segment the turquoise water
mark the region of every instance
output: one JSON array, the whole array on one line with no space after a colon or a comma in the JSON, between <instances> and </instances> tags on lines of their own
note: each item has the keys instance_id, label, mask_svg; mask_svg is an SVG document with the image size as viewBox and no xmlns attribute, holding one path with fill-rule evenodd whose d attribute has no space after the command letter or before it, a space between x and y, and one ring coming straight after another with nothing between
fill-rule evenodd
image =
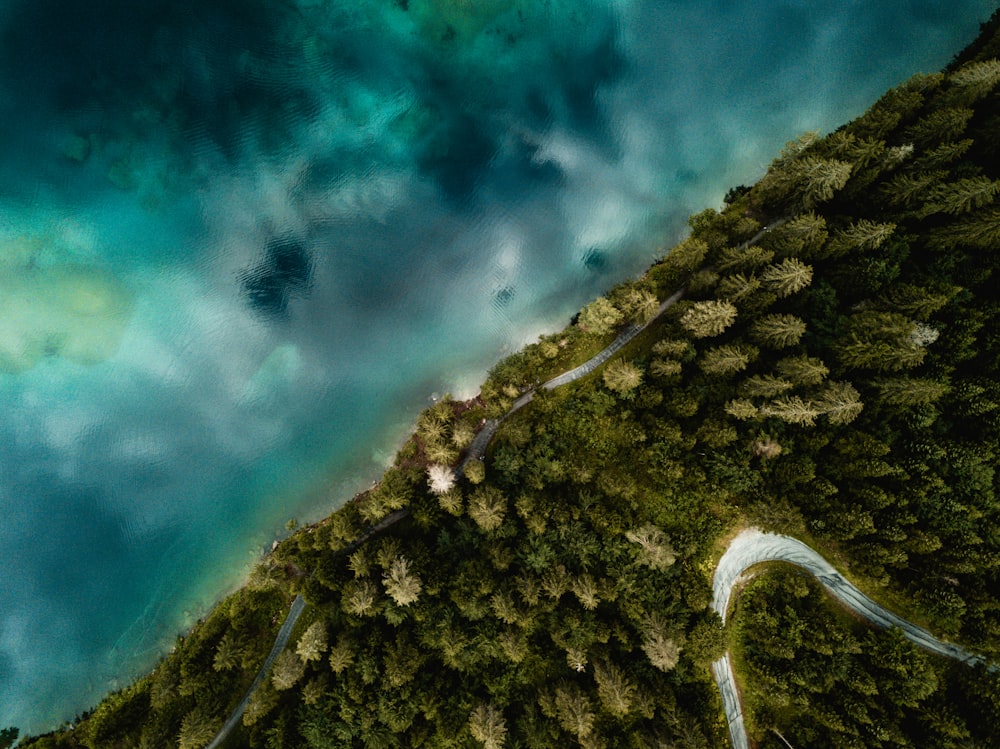
<instances>
[{"instance_id":1,"label":"turquoise water","mask_svg":"<svg viewBox=\"0 0 1000 749\"><path fill-rule=\"evenodd\" d=\"M416 415L435 393L471 394L492 362L540 333L562 325L587 299L619 279L636 274L683 232L687 214L720 203L727 187L757 178L783 143L805 129L827 130L858 113L887 86L946 63L993 10L985 0L608 2L596 0L398 0L327 2L320 0L0 0L0 545L0 723L38 732L67 719L151 665L179 633L240 578L290 517L317 519L376 478Z\"/></svg>"}]
</instances>

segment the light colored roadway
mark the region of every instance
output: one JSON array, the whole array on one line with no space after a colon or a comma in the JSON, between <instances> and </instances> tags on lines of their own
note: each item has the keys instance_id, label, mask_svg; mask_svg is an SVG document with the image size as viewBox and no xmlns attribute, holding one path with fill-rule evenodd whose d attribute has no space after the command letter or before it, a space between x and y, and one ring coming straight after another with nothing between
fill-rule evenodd
<instances>
[{"instance_id":1,"label":"light colored roadway","mask_svg":"<svg viewBox=\"0 0 1000 749\"><path fill-rule=\"evenodd\" d=\"M830 594L852 610L879 627L898 627L908 639L929 651L970 664L985 662L982 658L956 645L940 641L927 631L907 621L876 603L836 571L832 565L810 547L791 537L747 529L733 539L720 560L714 575L712 606L725 624L734 588L746 570L759 563L777 561L793 564L812 574ZM730 659L728 653L712 664L712 672L720 691L734 749L745 749L749 746Z\"/></svg>"}]
</instances>

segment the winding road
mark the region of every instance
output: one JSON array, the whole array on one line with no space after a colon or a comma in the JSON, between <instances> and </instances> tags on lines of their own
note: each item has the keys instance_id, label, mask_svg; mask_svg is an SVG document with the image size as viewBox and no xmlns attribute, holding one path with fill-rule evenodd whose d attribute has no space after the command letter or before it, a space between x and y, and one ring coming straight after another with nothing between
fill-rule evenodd
<instances>
[{"instance_id":1,"label":"winding road","mask_svg":"<svg viewBox=\"0 0 1000 749\"><path fill-rule=\"evenodd\" d=\"M725 623L734 588L748 569L759 563L777 561L793 564L813 575L828 592L853 611L879 627L897 627L914 643L927 650L971 665L985 662L983 658L956 645L940 641L929 632L903 619L875 602L847 580L827 561L809 546L791 537L763 532L756 528L743 531L732 540L719 562L713 578L712 607ZM734 749L748 749L749 745L729 654L712 663L712 672L720 692Z\"/></svg>"}]
</instances>

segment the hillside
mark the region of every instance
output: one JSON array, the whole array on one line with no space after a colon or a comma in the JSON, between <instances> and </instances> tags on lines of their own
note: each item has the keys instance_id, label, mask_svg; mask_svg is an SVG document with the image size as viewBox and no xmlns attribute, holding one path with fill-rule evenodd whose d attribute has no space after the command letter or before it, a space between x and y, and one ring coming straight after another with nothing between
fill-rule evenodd
<instances>
[{"instance_id":1,"label":"hillside","mask_svg":"<svg viewBox=\"0 0 1000 749\"><path fill-rule=\"evenodd\" d=\"M583 309L573 325L495 366L476 401L443 400L421 416L416 433L376 488L282 543L258 568L246 588L219 605L150 676L105 701L71 730L21 743L33 747L203 747L256 675L292 596L300 593L309 605L268 680L254 693L232 746L268 747L681 747L726 746L727 732L708 664L733 640L739 648L753 736L772 747L778 732L795 746L988 746L1000 717L1000 678L986 671L936 663L895 636L841 621L814 587L783 571L755 582L741 601L736 626L725 631L709 607L712 570L726 538L747 524L789 533L819 549L871 596L947 638L995 660L1000 652L1000 514L995 467L1000 449L1000 293L993 278L1000 244L1000 14L945 73L917 76L884 95L866 114L826 137L807 135L789 144L757 185L730 190L725 207L691 217L691 235L638 280L622 284ZM519 396L598 351L625 325L647 322L661 301L679 289L684 296L593 375L554 390L536 389L533 401L501 424L485 458L453 473L483 420L504 415ZM372 535L364 530L388 517L403 519Z\"/></svg>"}]
</instances>

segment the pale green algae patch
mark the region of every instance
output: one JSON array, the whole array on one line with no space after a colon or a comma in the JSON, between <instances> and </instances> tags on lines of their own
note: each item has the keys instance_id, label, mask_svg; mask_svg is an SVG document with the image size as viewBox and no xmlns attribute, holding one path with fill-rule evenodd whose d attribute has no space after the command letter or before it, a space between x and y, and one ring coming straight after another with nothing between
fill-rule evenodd
<instances>
[{"instance_id":1,"label":"pale green algae patch","mask_svg":"<svg viewBox=\"0 0 1000 749\"><path fill-rule=\"evenodd\" d=\"M110 273L97 267L68 262L46 266L36 265L27 256L35 243L29 239L10 243L4 242L0 257L0 373L20 373L31 369L45 357L61 357L74 363L88 365L108 359L117 351L134 307L134 295L122 282Z\"/></svg>"}]
</instances>

